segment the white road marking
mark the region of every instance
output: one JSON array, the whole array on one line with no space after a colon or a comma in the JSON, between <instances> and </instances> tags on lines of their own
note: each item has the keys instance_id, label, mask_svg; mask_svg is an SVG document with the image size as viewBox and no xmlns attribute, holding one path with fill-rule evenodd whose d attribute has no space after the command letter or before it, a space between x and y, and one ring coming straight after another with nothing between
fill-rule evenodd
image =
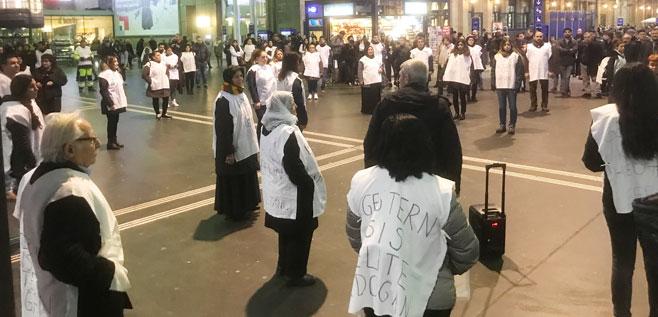
<instances>
[{"instance_id":1,"label":"white road marking","mask_svg":"<svg viewBox=\"0 0 658 317\"><path fill-rule=\"evenodd\" d=\"M538 172L557 175L565 176L593 181L602 182L603 180L602 176L598 176L576 173L544 168L526 165L504 162L509 167ZM471 157L467 156L463 156L463 161L470 161L480 163L489 164L494 162L494 161L486 159Z\"/></svg>"},{"instance_id":2,"label":"white road marking","mask_svg":"<svg viewBox=\"0 0 658 317\"><path fill-rule=\"evenodd\" d=\"M507 171L506 175L514 177L536 181L546 183L575 188L597 192L602 192L602 187L583 184L551 178L532 175L515 172ZM481 172L485 172L484 167L465 164L462 165L462 168ZM491 173L498 174L502 174L502 170L492 170Z\"/></svg>"}]
</instances>

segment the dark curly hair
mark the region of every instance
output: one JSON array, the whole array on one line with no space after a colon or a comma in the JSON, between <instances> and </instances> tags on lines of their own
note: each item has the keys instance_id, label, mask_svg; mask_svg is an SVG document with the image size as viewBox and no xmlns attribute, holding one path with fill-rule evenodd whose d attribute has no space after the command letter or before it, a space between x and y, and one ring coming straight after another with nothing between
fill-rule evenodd
<instances>
[{"instance_id":1,"label":"dark curly hair","mask_svg":"<svg viewBox=\"0 0 658 317\"><path fill-rule=\"evenodd\" d=\"M622 140L622 146L625 153L629 158L650 160L658 156L658 85L655 75L647 66L638 62L625 65L615 74L614 79L613 93L619 114L619 123Z\"/></svg>"},{"instance_id":2,"label":"dark curly hair","mask_svg":"<svg viewBox=\"0 0 658 317\"><path fill-rule=\"evenodd\" d=\"M233 77L237 72L241 72L244 76L244 72L242 68L237 66L228 66L223 72L223 78L224 82L232 83Z\"/></svg>"},{"instance_id":3,"label":"dark curly hair","mask_svg":"<svg viewBox=\"0 0 658 317\"><path fill-rule=\"evenodd\" d=\"M423 122L416 117L410 114L396 114L390 116L383 122L381 127L382 137L376 149L377 156L379 159L378 166L387 169L390 176L398 182L403 181L410 176L421 178L423 173L431 174L433 165L434 153L433 147L429 132Z\"/></svg>"}]
</instances>

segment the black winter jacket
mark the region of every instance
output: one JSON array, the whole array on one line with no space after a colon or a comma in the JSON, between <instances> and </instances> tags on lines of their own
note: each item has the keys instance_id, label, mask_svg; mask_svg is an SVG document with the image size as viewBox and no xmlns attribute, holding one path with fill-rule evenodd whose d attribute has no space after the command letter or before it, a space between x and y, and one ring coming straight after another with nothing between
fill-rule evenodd
<instances>
[{"instance_id":1,"label":"black winter jacket","mask_svg":"<svg viewBox=\"0 0 658 317\"><path fill-rule=\"evenodd\" d=\"M449 101L445 98L432 95L426 87L406 86L383 98L373 113L364 142L364 159L366 168L377 164L376 150L381 137L381 125L387 117L400 113L406 113L414 115L424 122L430 133L435 149L435 157L433 173L437 175L455 182L456 192L460 193L460 186L462 163L462 151L458 133L451 114Z\"/></svg>"}]
</instances>

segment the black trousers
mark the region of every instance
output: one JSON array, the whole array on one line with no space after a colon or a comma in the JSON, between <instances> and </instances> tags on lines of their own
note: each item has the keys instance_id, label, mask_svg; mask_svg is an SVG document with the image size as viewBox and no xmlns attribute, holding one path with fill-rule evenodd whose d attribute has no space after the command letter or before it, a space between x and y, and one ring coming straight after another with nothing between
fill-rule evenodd
<instances>
[{"instance_id":1,"label":"black trousers","mask_svg":"<svg viewBox=\"0 0 658 317\"><path fill-rule=\"evenodd\" d=\"M388 83L393 83L391 82L392 76L392 64L390 61L386 60L387 61L384 61L385 72L385 76L386 78Z\"/></svg>"},{"instance_id":2,"label":"black trousers","mask_svg":"<svg viewBox=\"0 0 658 317\"><path fill-rule=\"evenodd\" d=\"M152 98L152 103L154 110L156 114L160 114L160 105L159 103L160 99L162 99L162 113L163 115L167 114L168 105L169 99L169 97L162 97L164 98Z\"/></svg>"},{"instance_id":3,"label":"black trousers","mask_svg":"<svg viewBox=\"0 0 658 317\"><path fill-rule=\"evenodd\" d=\"M193 94L194 84L195 82L196 72L186 72L185 75L185 82L187 94Z\"/></svg>"},{"instance_id":4,"label":"black trousers","mask_svg":"<svg viewBox=\"0 0 658 317\"><path fill-rule=\"evenodd\" d=\"M425 310L423 317L449 317L451 313L451 309L447 310ZM385 316L379 316L374 313L373 309L368 307L369 308L364 308L364 312L366 317L391 317L387 315Z\"/></svg>"},{"instance_id":5,"label":"black trousers","mask_svg":"<svg viewBox=\"0 0 658 317\"><path fill-rule=\"evenodd\" d=\"M278 240L279 244L279 255L277 269L281 274L290 278L300 278L307 274L307 267L313 233L313 230L307 233L287 234L279 234Z\"/></svg>"},{"instance_id":6,"label":"black trousers","mask_svg":"<svg viewBox=\"0 0 658 317\"><path fill-rule=\"evenodd\" d=\"M453 105L455 110L455 114L465 114L467 102L466 99L468 92L469 86L464 84L454 83L449 83L449 87L452 93Z\"/></svg>"},{"instance_id":7,"label":"black trousers","mask_svg":"<svg viewBox=\"0 0 658 317\"><path fill-rule=\"evenodd\" d=\"M541 95L542 99L541 104L542 109L548 109L548 92L549 94L548 87L549 83L548 79L545 80L538 80L529 82L530 95L531 101L531 109L536 109L538 105L537 90L537 83L539 82L541 89Z\"/></svg>"},{"instance_id":8,"label":"black trousers","mask_svg":"<svg viewBox=\"0 0 658 317\"><path fill-rule=\"evenodd\" d=\"M52 98L44 99L39 99L38 98L37 103L41 110L44 117L50 113L57 112L61 112L61 97L50 97Z\"/></svg>"},{"instance_id":9,"label":"black trousers","mask_svg":"<svg viewBox=\"0 0 658 317\"><path fill-rule=\"evenodd\" d=\"M609 231L611 240L612 252L612 266L611 289L614 312L615 317L631 317L632 281L636 257L637 233L632 213L626 214L619 214L604 207L604 214Z\"/></svg>"},{"instance_id":10,"label":"black trousers","mask_svg":"<svg viewBox=\"0 0 658 317\"><path fill-rule=\"evenodd\" d=\"M481 80L481 76L482 70L472 70L471 73L471 81L470 90L471 88L470 96L470 100L473 100L477 99L476 96L478 88L478 87L482 85Z\"/></svg>"},{"instance_id":11,"label":"black trousers","mask_svg":"<svg viewBox=\"0 0 658 317\"><path fill-rule=\"evenodd\" d=\"M115 111L108 111L107 114L107 132L108 144L118 143L117 138L117 134L119 118L120 113Z\"/></svg>"},{"instance_id":12,"label":"black trousers","mask_svg":"<svg viewBox=\"0 0 658 317\"><path fill-rule=\"evenodd\" d=\"M393 77L394 83L399 83L399 77L400 69L401 69L400 65L395 65L394 63L393 68Z\"/></svg>"},{"instance_id":13,"label":"black trousers","mask_svg":"<svg viewBox=\"0 0 658 317\"><path fill-rule=\"evenodd\" d=\"M316 94L318 91L318 83L319 79L315 78L308 78L308 89L309 94Z\"/></svg>"},{"instance_id":14,"label":"black trousers","mask_svg":"<svg viewBox=\"0 0 658 317\"><path fill-rule=\"evenodd\" d=\"M260 108L255 110L255 112L257 116L258 121L257 124L257 138L259 142L262 128L262 119L265 113L267 108L266 105L263 104L262 103Z\"/></svg>"}]
</instances>

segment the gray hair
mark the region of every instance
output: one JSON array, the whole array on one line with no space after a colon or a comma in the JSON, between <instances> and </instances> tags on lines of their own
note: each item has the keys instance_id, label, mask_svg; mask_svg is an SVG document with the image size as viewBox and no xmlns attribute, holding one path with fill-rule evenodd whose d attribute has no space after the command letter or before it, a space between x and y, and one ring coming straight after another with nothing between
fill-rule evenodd
<instances>
[{"instance_id":1,"label":"gray hair","mask_svg":"<svg viewBox=\"0 0 658 317\"><path fill-rule=\"evenodd\" d=\"M46 125L44 129L41 144L41 155L43 162L63 163L67 161L65 154L65 145L72 142L81 137L84 133L79 126L82 119L78 112L72 113L56 113L48 115L46 119Z\"/></svg>"},{"instance_id":2,"label":"gray hair","mask_svg":"<svg viewBox=\"0 0 658 317\"><path fill-rule=\"evenodd\" d=\"M417 59L410 59L401 64L400 70L401 76L406 74L407 80L407 85L412 84L419 84L425 86L428 82L428 69L426 65L421 61Z\"/></svg>"}]
</instances>

